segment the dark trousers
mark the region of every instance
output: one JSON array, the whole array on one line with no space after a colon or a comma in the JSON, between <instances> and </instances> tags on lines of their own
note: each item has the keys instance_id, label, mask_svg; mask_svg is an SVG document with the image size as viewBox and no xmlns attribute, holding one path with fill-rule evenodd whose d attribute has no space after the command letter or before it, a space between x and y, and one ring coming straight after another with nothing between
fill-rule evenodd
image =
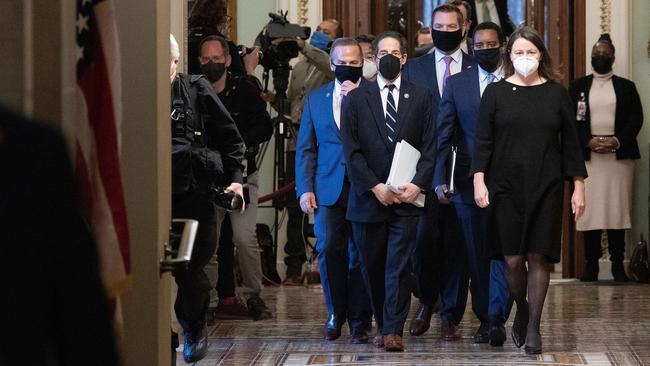
<instances>
[{"instance_id":1,"label":"dark trousers","mask_svg":"<svg viewBox=\"0 0 650 366\"><path fill-rule=\"evenodd\" d=\"M358 251L352 242L352 231L351 222L345 219L349 187L349 183L346 182L339 198L333 206L319 206L315 213L314 229L317 239L318 260L323 291L328 310L330 316L335 315L343 319L347 318L351 329L359 329L371 326L372 314L370 302L363 279Z\"/></svg>"},{"instance_id":2,"label":"dark trousers","mask_svg":"<svg viewBox=\"0 0 650 366\"><path fill-rule=\"evenodd\" d=\"M505 260L490 260L490 278L489 295L488 318L492 323L505 323L509 317L512 307L514 299L511 297L507 282L506 275Z\"/></svg>"},{"instance_id":3,"label":"dark trousers","mask_svg":"<svg viewBox=\"0 0 650 366\"><path fill-rule=\"evenodd\" d=\"M495 322L505 322L509 315L512 303L510 299L503 261L492 261L489 257L486 239L487 219L486 211L473 204L456 203L454 204L461 229L462 239L465 245L465 251L467 260L464 270L469 276L469 289L472 295L472 310L481 322L487 322L491 320ZM464 292L465 300L467 296L467 281L463 281L460 291ZM462 307L465 308L465 303L461 303Z\"/></svg>"},{"instance_id":4,"label":"dark trousers","mask_svg":"<svg viewBox=\"0 0 650 366\"><path fill-rule=\"evenodd\" d=\"M222 299L235 296L236 280L235 274L234 247L232 226L229 215L225 215L224 219L221 225L221 230L219 236L219 243L217 251L218 269L218 279L216 288L219 298Z\"/></svg>"},{"instance_id":5,"label":"dark trousers","mask_svg":"<svg viewBox=\"0 0 650 366\"><path fill-rule=\"evenodd\" d=\"M410 304L411 294L410 277L411 265L410 260L415 247L417 224L417 217L395 217L382 222L369 223L353 222L353 240L360 254L363 277L371 299L372 308L378 328L383 335L402 335Z\"/></svg>"},{"instance_id":6,"label":"dark trousers","mask_svg":"<svg viewBox=\"0 0 650 366\"><path fill-rule=\"evenodd\" d=\"M439 225L439 213L440 209L437 200L428 194L425 206L427 211L426 215L417 217L416 249L413 251L412 262L414 288L414 295L423 303L432 306L437 302L440 292L440 247L438 242L440 234Z\"/></svg>"},{"instance_id":7,"label":"dark trousers","mask_svg":"<svg viewBox=\"0 0 650 366\"><path fill-rule=\"evenodd\" d=\"M617 230L609 229L607 230L608 240L608 248L610 256L610 260L613 262L622 262L624 258L625 246L625 230L623 229ZM601 238L602 230L592 230L588 231L584 231L585 257L587 261L597 261L602 255Z\"/></svg>"},{"instance_id":8,"label":"dark trousers","mask_svg":"<svg viewBox=\"0 0 650 366\"><path fill-rule=\"evenodd\" d=\"M196 333L203 327L209 302L210 282L203 269L213 255L217 245L218 227L216 207L206 196L199 194L184 194L182 195L174 195L172 199L172 217L179 218L195 219L199 222L191 259L187 269L175 271L174 275L178 288L178 292L175 303L175 311L178 319L185 332Z\"/></svg>"},{"instance_id":9,"label":"dark trousers","mask_svg":"<svg viewBox=\"0 0 650 366\"><path fill-rule=\"evenodd\" d=\"M300 276L302 272L302 267L307 258L303 236L306 238L308 234L306 228L307 220L303 220L304 213L301 210L297 199L293 192L286 195L286 208L288 216L286 231L287 239L284 249L286 255L284 261L287 267L287 276ZM287 151L286 156L286 182L295 178L295 151Z\"/></svg>"}]
</instances>

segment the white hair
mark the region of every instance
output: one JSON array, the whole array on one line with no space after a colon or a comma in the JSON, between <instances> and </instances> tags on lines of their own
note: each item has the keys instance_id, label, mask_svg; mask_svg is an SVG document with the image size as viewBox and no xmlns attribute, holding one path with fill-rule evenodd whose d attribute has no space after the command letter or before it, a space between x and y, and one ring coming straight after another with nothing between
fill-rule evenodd
<instances>
[{"instance_id":1,"label":"white hair","mask_svg":"<svg viewBox=\"0 0 650 366\"><path fill-rule=\"evenodd\" d=\"M180 57L180 53L179 46L174 36L170 33L170 60L178 60Z\"/></svg>"}]
</instances>

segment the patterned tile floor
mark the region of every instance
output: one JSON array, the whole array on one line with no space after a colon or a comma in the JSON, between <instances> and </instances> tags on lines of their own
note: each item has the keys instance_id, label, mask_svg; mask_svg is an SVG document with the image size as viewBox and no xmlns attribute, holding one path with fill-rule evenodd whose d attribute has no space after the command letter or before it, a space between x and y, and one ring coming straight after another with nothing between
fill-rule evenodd
<instances>
[{"instance_id":1,"label":"patterned tile floor","mask_svg":"<svg viewBox=\"0 0 650 366\"><path fill-rule=\"evenodd\" d=\"M448 343L439 339L439 322L435 316L430 330L421 337L405 336L406 352L397 354L387 353L370 345L353 345L348 343L347 332L338 341L328 342L322 340L322 324L326 315L320 288L283 287L265 289L263 295L268 305L276 310L276 319L257 322L249 321L223 321L211 330L209 355L195 365L639 365L650 364L650 285L622 284L606 281L593 284L553 280L547 299L542 324L544 355L528 356L514 346L509 337L504 346L499 348L473 344L471 338L478 325L469 307L461 327L462 340ZM508 332L514 313L507 325ZM412 305L412 314L416 305L415 300ZM179 356L179 365L185 365Z\"/></svg>"}]
</instances>

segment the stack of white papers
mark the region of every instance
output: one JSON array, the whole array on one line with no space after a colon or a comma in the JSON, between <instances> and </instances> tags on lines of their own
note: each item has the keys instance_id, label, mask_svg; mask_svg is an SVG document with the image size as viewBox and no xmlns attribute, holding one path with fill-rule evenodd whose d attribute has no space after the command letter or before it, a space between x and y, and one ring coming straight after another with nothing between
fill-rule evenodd
<instances>
[{"instance_id":1,"label":"stack of white papers","mask_svg":"<svg viewBox=\"0 0 650 366\"><path fill-rule=\"evenodd\" d=\"M400 191L398 187L407 183L411 183L416 173L416 167L421 155L421 153L406 141L402 140L403 141L397 142L392 162L389 176L386 183L389 189L395 193L399 193ZM425 195L420 193L413 205L420 207L424 207L425 201Z\"/></svg>"}]
</instances>

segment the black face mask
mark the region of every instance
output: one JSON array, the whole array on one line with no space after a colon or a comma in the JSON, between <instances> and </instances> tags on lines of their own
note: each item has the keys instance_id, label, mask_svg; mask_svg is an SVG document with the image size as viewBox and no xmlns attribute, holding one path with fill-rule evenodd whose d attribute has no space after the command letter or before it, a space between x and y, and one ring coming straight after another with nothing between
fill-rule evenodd
<instances>
[{"instance_id":1,"label":"black face mask","mask_svg":"<svg viewBox=\"0 0 650 366\"><path fill-rule=\"evenodd\" d=\"M222 77L226 70L225 63L215 63L210 61L205 64L200 64L200 69L201 73L205 75L209 81L213 83L217 81Z\"/></svg>"},{"instance_id":2,"label":"black face mask","mask_svg":"<svg viewBox=\"0 0 650 366\"><path fill-rule=\"evenodd\" d=\"M363 73L363 67L352 66L342 65L335 65L335 71L336 79L341 83L342 83L348 80L354 82L352 83L357 83L360 78L362 77Z\"/></svg>"},{"instance_id":3,"label":"black face mask","mask_svg":"<svg viewBox=\"0 0 650 366\"><path fill-rule=\"evenodd\" d=\"M492 48L486 49L474 50L473 56L475 60L483 70L490 72L495 71L499 64L501 55L500 48Z\"/></svg>"},{"instance_id":4,"label":"black face mask","mask_svg":"<svg viewBox=\"0 0 650 366\"><path fill-rule=\"evenodd\" d=\"M389 81L394 80L399 74L401 70L400 58L391 54L387 54L380 59L379 71L383 78Z\"/></svg>"},{"instance_id":5,"label":"black face mask","mask_svg":"<svg viewBox=\"0 0 650 366\"><path fill-rule=\"evenodd\" d=\"M605 56L599 55L601 56L592 56L591 62L593 70L599 74L605 74L609 73L612 69L613 61L611 57Z\"/></svg>"},{"instance_id":6,"label":"black face mask","mask_svg":"<svg viewBox=\"0 0 650 366\"><path fill-rule=\"evenodd\" d=\"M432 37L434 46L440 50L444 52L448 52L453 50L459 47L461 40L462 42L463 36L462 29L458 29L460 30L449 32L434 30L432 30Z\"/></svg>"}]
</instances>

